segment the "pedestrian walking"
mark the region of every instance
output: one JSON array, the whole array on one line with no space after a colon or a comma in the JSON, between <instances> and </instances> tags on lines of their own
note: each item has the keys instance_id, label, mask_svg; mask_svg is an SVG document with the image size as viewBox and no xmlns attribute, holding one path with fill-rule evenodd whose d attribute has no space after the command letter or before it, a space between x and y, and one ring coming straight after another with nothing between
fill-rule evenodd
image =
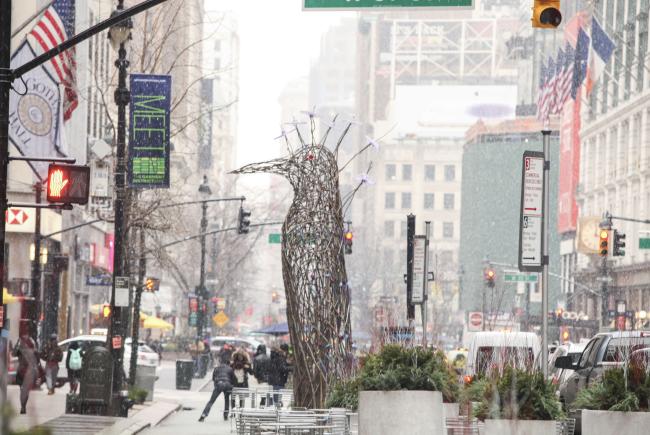
<instances>
[{"instance_id":1,"label":"pedestrian walking","mask_svg":"<svg viewBox=\"0 0 650 435\"><path fill-rule=\"evenodd\" d=\"M57 335L52 333L41 354L41 358L45 363L45 376L48 389L48 395L54 394L56 385L59 368L59 364L63 358L63 353L57 342Z\"/></svg>"},{"instance_id":2,"label":"pedestrian walking","mask_svg":"<svg viewBox=\"0 0 650 435\"><path fill-rule=\"evenodd\" d=\"M248 378L249 374L253 374L249 355L247 351L240 347L231 355L231 366L234 372L235 380L233 387L238 388L248 388L249 386ZM239 406L244 407L244 399L240 398ZM232 405L234 409L235 404L233 398Z\"/></svg>"},{"instance_id":3,"label":"pedestrian walking","mask_svg":"<svg viewBox=\"0 0 650 435\"><path fill-rule=\"evenodd\" d=\"M26 331L19 339L13 351L13 356L18 357L19 362L16 375L16 380L20 387L20 401L21 405L20 414L26 414L26 405L29 398L30 391L36 383L39 377L38 370L38 357L35 343Z\"/></svg>"},{"instance_id":4,"label":"pedestrian walking","mask_svg":"<svg viewBox=\"0 0 650 435\"><path fill-rule=\"evenodd\" d=\"M268 376L268 381L274 391L278 391L284 388L286 385L289 373L289 367L287 363L286 357L281 349L275 347L271 352ZM276 406L282 406L280 399L280 394L274 392L273 399Z\"/></svg>"},{"instance_id":5,"label":"pedestrian walking","mask_svg":"<svg viewBox=\"0 0 650 435\"><path fill-rule=\"evenodd\" d=\"M82 351L79 346L78 342L75 341L70 344L66 359L66 366L70 388L70 394L76 394L80 378L83 359Z\"/></svg>"},{"instance_id":6,"label":"pedestrian walking","mask_svg":"<svg viewBox=\"0 0 650 435\"><path fill-rule=\"evenodd\" d=\"M221 360L218 365L213 371L213 379L214 389L210 399L206 405L199 419L199 422L203 422L205 418L209 415L211 408L218 397L222 392L224 395L224 410L223 414L224 420L228 419L230 400L233 385L236 381L234 371L229 365L227 361Z\"/></svg>"}]
</instances>

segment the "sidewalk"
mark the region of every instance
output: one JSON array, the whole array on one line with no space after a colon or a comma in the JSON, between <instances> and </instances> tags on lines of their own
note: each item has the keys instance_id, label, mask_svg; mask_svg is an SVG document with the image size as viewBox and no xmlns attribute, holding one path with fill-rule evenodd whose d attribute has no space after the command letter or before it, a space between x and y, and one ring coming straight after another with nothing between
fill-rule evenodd
<instances>
[{"instance_id":1,"label":"sidewalk","mask_svg":"<svg viewBox=\"0 0 650 435\"><path fill-rule=\"evenodd\" d=\"M53 435L76 434L127 435L138 433L149 427L153 427L178 410L195 394L207 385L211 385L211 373L204 379L193 379L191 391L183 391L170 388L154 388L154 401L139 405L135 405L129 412L128 418L86 416L70 414L65 414L65 404L68 385L58 389L54 395L48 396L47 391L43 386L40 390L31 391L26 415L16 415L11 424L13 430L25 430L38 426L48 427ZM8 399L16 413L20 408L20 391L18 386L12 384L8 389ZM169 378L175 375L171 367L167 367L160 372L163 377L161 384L173 385ZM201 398L204 404L209 397L209 393L205 399Z\"/></svg>"}]
</instances>

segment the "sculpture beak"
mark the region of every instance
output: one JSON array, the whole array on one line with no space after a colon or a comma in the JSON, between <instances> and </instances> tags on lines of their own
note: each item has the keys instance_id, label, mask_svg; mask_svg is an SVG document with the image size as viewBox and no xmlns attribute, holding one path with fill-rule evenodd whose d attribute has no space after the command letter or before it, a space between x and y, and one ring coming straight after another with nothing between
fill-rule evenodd
<instances>
[{"instance_id":1,"label":"sculpture beak","mask_svg":"<svg viewBox=\"0 0 650 435\"><path fill-rule=\"evenodd\" d=\"M286 158L280 158L258 163L252 163L230 172L232 174L240 174L263 173L268 173L281 175L285 176L288 172L288 166L289 160Z\"/></svg>"}]
</instances>

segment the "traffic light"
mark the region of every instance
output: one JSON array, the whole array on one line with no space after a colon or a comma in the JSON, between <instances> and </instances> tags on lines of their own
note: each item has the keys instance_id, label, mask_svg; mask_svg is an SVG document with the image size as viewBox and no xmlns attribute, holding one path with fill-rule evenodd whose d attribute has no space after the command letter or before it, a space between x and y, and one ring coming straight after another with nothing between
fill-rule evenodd
<instances>
[{"instance_id":1,"label":"traffic light","mask_svg":"<svg viewBox=\"0 0 650 435\"><path fill-rule=\"evenodd\" d=\"M609 248L609 231L605 229L601 229L599 232L599 255L602 257L606 257L608 256Z\"/></svg>"},{"instance_id":2,"label":"traffic light","mask_svg":"<svg viewBox=\"0 0 650 435\"><path fill-rule=\"evenodd\" d=\"M561 327L560 328L560 335L561 343L566 343L570 341L570 332L568 327L564 326L563 326Z\"/></svg>"},{"instance_id":3,"label":"traffic light","mask_svg":"<svg viewBox=\"0 0 650 435\"><path fill-rule=\"evenodd\" d=\"M238 233L240 234L244 234L249 232L250 220L251 212L249 211L244 210L241 206L239 210L238 229Z\"/></svg>"},{"instance_id":4,"label":"traffic light","mask_svg":"<svg viewBox=\"0 0 650 435\"><path fill-rule=\"evenodd\" d=\"M484 272L484 276L485 282L488 287L493 288L495 285L496 272L491 268L486 268Z\"/></svg>"},{"instance_id":5,"label":"traffic light","mask_svg":"<svg viewBox=\"0 0 650 435\"><path fill-rule=\"evenodd\" d=\"M104 304L102 308L102 317L106 319L110 317L111 313L111 309L110 305L106 304Z\"/></svg>"},{"instance_id":6,"label":"traffic light","mask_svg":"<svg viewBox=\"0 0 650 435\"><path fill-rule=\"evenodd\" d=\"M146 279L145 283L144 290L148 292L155 292L159 290L160 280L156 278L152 278L150 277Z\"/></svg>"},{"instance_id":7,"label":"traffic light","mask_svg":"<svg viewBox=\"0 0 650 435\"><path fill-rule=\"evenodd\" d=\"M626 245L625 240L626 236L624 233L620 233L614 229L613 234L613 256L624 256L625 254L624 249Z\"/></svg>"},{"instance_id":8,"label":"traffic light","mask_svg":"<svg viewBox=\"0 0 650 435\"><path fill-rule=\"evenodd\" d=\"M87 166L71 165L51 164L48 169L46 197L48 202L68 204L87 204L89 195L89 190L90 168Z\"/></svg>"},{"instance_id":9,"label":"traffic light","mask_svg":"<svg viewBox=\"0 0 650 435\"><path fill-rule=\"evenodd\" d=\"M534 0L533 9L532 7L533 12L531 20L532 22L532 27L539 28L556 28L561 24L562 18L560 10L560 0Z\"/></svg>"},{"instance_id":10,"label":"traffic light","mask_svg":"<svg viewBox=\"0 0 650 435\"><path fill-rule=\"evenodd\" d=\"M271 297L272 295L272 303L279 303L279 294L275 291L273 291Z\"/></svg>"},{"instance_id":11,"label":"traffic light","mask_svg":"<svg viewBox=\"0 0 650 435\"><path fill-rule=\"evenodd\" d=\"M345 254L352 254L353 238L353 234L351 231L347 231L344 235Z\"/></svg>"}]
</instances>

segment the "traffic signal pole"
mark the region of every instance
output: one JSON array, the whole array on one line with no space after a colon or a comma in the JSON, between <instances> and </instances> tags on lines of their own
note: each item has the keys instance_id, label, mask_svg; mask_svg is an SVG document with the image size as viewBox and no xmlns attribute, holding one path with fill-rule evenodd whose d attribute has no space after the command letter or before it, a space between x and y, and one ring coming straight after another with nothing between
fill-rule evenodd
<instances>
[{"instance_id":1,"label":"traffic signal pole","mask_svg":"<svg viewBox=\"0 0 650 435\"><path fill-rule=\"evenodd\" d=\"M139 332L140 312L141 300L144 284L145 286L146 262L146 255L145 232L143 227L139 227L139 232L140 256L139 261L138 280L135 292L133 310L131 352L130 361L128 381L129 385L133 386L135 382L137 366L137 359L139 350L139 346L137 344L139 341Z\"/></svg>"},{"instance_id":2,"label":"traffic signal pole","mask_svg":"<svg viewBox=\"0 0 650 435\"><path fill-rule=\"evenodd\" d=\"M41 210L38 206L35 210L34 249L34 258L32 262L32 296L36 302L34 313L28 313L32 316L30 324L33 330L29 333L35 343L39 343L38 338L38 324L43 302L41 296L41 244L43 239L41 235ZM34 186L35 200L35 204L41 204L43 186L41 182L37 181Z\"/></svg>"}]
</instances>

